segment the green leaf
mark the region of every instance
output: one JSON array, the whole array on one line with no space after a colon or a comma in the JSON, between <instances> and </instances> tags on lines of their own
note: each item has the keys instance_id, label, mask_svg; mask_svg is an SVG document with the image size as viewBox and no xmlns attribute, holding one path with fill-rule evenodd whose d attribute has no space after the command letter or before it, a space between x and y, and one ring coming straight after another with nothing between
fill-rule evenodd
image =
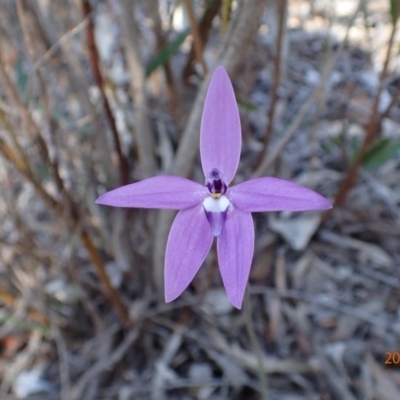
<instances>
[{"instance_id":1,"label":"green leaf","mask_svg":"<svg viewBox=\"0 0 400 400\"><path fill-rule=\"evenodd\" d=\"M47 164L43 163L38 163L36 166L36 170L38 175L42 181L49 180L51 177L51 173L50 168Z\"/></svg>"},{"instance_id":2,"label":"green leaf","mask_svg":"<svg viewBox=\"0 0 400 400\"><path fill-rule=\"evenodd\" d=\"M163 47L155 56L151 58L146 67L146 77L149 77L155 70L161 66L171 57L177 52L184 41L190 33L190 28L179 33L176 38Z\"/></svg>"},{"instance_id":3,"label":"green leaf","mask_svg":"<svg viewBox=\"0 0 400 400\"><path fill-rule=\"evenodd\" d=\"M19 328L24 330L35 331L39 331L44 335L50 337L51 335L51 329L40 323L39 322L31 321L28 319L17 317L14 314L8 313L0 316L0 324L4 325L5 324L12 324L15 328Z\"/></svg>"},{"instance_id":4,"label":"green leaf","mask_svg":"<svg viewBox=\"0 0 400 400\"><path fill-rule=\"evenodd\" d=\"M253 111L258 110L258 106L255 104L249 101L238 98L236 98L238 106L242 108L249 111Z\"/></svg>"},{"instance_id":5,"label":"green leaf","mask_svg":"<svg viewBox=\"0 0 400 400\"><path fill-rule=\"evenodd\" d=\"M360 149L360 138L356 136L352 136L350 139L350 155L353 160L357 155Z\"/></svg>"},{"instance_id":6,"label":"green leaf","mask_svg":"<svg viewBox=\"0 0 400 400\"><path fill-rule=\"evenodd\" d=\"M20 57L16 61L14 70L18 89L21 95L24 95L28 80L28 76L25 69L23 61Z\"/></svg>"},{"instance_id":7,"label":"green leaf","mask_svg":"<svg viewBox=\"0 0 400 400\"><path fill-rule=\"evenodd\" d=\"M221 31L222 35L225 35L226 31L227 32L230 15L231 14L232 0L223 0L222 6L221 25Z\"/></svg>"},{"instance_id":8,"label":"green leaf","mask_svg":"<svg viewBox=\"0 0 400 400\"><path fill-rule=\"evenodd\" d=\"M399 12L400 10L399 5L399 0L390 0L390 11L393 23L395 23L399 16Z\"/></svg>"},{"instance_id":9,"label":"green leaf","mask_svg":"<svg viewBox=\"0 0 400 400\"><path fill-rule=\"evenodd\" d=\"M384 138L386 139L382 139L370 148L364 157L363 162L363 166L368 170L372 170L384 164L384 163L397 156L397 155L400 150L400 140L398 139L396 140Z\"/></svg>"}]
</instances>

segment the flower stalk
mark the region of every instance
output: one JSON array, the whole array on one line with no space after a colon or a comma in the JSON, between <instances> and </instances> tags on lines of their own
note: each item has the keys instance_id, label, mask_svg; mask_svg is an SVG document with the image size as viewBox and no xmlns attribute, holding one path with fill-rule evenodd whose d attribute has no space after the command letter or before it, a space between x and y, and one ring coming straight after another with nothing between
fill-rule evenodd
<instances>
[{"instance_id":1,"label":"flower stalk","mask_svg":"<svg viewBox=\"0 0 400 400\"><path fill-rule=\"evenodd\" d=\"M262 349L257 339L252 316L251 297L248 289L245 294L244 309L244 315L246 328L249 336L250 342L258 364L257 374L260 382L262 399L267 400L269 399L268 394L268 380L267 376L262 359Z\"/></svg>"}]
</instances>

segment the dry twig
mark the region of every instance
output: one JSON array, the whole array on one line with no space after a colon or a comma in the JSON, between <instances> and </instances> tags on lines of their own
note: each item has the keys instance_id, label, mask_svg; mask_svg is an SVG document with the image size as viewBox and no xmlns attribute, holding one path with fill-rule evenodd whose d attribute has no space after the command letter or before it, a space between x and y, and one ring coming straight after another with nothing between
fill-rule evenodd
<instances>
[{"instance_id":1,"label":"dry twig","mask_svg":"<svg viewBox=\"0 0 400 400\"><path fill-rule=\"evenodd\" d=\"M135 3L128 0L121 0L122 12L121 19L124 36L124 42L131 82L131 93L135 106L135 135L137 143L139 162L142 170L141 173L143 177L148 177L154 175L156 167L155 168L154 149L153 136L148 117L142 110L148 108L147 103L145 71L142 60L139 42L139 31L133 15Z\"/></svg>"}]
</instances>

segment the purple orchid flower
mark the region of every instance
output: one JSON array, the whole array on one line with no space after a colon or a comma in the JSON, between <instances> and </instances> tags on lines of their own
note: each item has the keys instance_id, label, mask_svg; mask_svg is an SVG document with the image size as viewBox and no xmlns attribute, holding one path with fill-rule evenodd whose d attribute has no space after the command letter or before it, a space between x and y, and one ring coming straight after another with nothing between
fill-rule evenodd
<instances>
[{"instance_id":1,"label":"purple orchid flower","mask_svg":"<svg viewBox=\"0 0 400 400\"><path fill-rule=\"evenodd\" d=\"M195 276L210 250L214 237L217 237L218 260L223 283L231 303L237 308L241 308L252 261L254 248L254 228L251 212L281 211L285 210L296 211L327 209L332 207L328 200L311 190L288 181L272 177L256 178L229 188L238 167L241 149L241 128L238 109L232 85L228 75L223 67L218 67L213 76L208 89L201 123L200 144L201 163L205 177L204 185L176 176L157 176L118 188L104 194L97 199L97 204L119 207L157 208L179 210L170 230L166 249L165 264L165 301L170 302L176 299L188 286Z\"/></svg>"}]
</instances>

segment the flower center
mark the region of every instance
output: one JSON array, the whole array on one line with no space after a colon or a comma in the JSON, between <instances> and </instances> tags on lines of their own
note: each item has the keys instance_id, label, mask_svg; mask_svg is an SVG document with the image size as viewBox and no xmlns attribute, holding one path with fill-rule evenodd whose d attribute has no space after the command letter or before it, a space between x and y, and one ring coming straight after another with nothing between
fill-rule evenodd
<instances>
[{"instance_id":1,"label":"flower center","mask_svg":"<svg viewBox=\"0 0 400 400\"><path fill-rule=\"evenodd\" d=\"M230 204L229 199L224 195L227 190L227 186L223 180L218 169L213 169L206 179L205 184L210 193L210 196L206 197L203 202L203 206L206 216L211 228L213 235L217 237L222 233Z\"/></svg>"},{"instance_id":2,"label":"flower center","mask_svg":"<svg viewBox=\"0 0 400 400\"><path fill-rule=\"evenodd\" d=\"M212 232L215 237L219 236L222 232L225 222L230 204L229 200L225 195L220 195L219 198L209 196L204 199L203 204L203 208L205 212L206 217L210 225Z\"/></svg>"},{"instance_id":3,"label":"flower center","mask_svg":"<svg viewBox=\"0 0 400 400\"><path fill-rule=\"evenodd\" d=\"M229 199L225 196L220 196L220 198L216 199L211 197L207 197L203 202L203 206L206 212L211 213L222 213L226 212L230 204Z\"/></svg>"},{"instance_id":4,"label":"flower center","mask_svg":"<svg viewBox=\"0 0 400 400\"><path fill-rule=\"evenodd\" d=\"M222 179L220 171L214 167L206 179L205 184L210 192L211 196L216 199L220 198L225 193L227 189L227 185L225 183Z\"/></svg>"}]
</instances>

